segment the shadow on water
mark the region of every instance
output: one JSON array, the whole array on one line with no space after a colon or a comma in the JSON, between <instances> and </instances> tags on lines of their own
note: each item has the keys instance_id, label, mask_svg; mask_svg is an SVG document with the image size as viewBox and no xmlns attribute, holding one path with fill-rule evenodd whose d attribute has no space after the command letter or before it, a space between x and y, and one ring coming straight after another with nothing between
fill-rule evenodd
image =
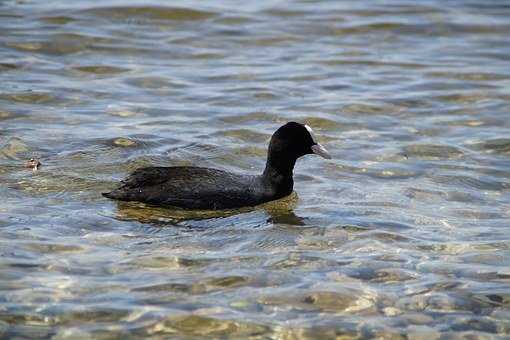
<instances>
[{"instance_id":1,"label":"shadow on water","mask_svg":"<svg viewBox=\"0 0 510 340\"><path fill-rule=\"evenodd\" d=\"M117 208L115 219L123 221L137 221L141 223L150 224L156 227L183 227L181 226L205 228L214 227L214 223L208 223L208 220L215 220L228 218L238 216L243 216L253 212L263 212L267 217L263 223L284 224L302 226L306 224L303 218L295 214L293 210L297 207L299 197L294 191L292 194L279 200L274 201L253 207L247 207L236 209L214 210L188 210L175 207L164 207L152 206L137 202L116 202ZM199 222L199 225L194 225L194 222Z\"/></svg>"}]
</instances>

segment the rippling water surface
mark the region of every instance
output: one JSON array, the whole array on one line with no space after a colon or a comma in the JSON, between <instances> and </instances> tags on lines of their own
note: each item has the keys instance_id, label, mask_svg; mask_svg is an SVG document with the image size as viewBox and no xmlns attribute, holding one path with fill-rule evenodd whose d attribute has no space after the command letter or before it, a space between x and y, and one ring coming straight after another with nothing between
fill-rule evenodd
<instances>
[{"instance_id":1,"label":"rippling water surface","mask_svg":"<svg viewBox=\"0 0 510 340\"><path fill-rule=\"evenodd\" d=\"M115 337L244 337L289 339L302 338L367 337L433 339L502 337L510 335L510 5L504 1L227 1L22 1L0 1L0 337L60 338ZM129 172L144 165L200 165L247 173L259 173L264 165L268 139L275 129L290 119L309 123L334 156L332 162L309 156L297 162L294 194L285 200L252 209L217 214L191 213L117 203L99 196ZM32 156L44 164L36 173L22 166Z\"/></svg>"}]
</instances>

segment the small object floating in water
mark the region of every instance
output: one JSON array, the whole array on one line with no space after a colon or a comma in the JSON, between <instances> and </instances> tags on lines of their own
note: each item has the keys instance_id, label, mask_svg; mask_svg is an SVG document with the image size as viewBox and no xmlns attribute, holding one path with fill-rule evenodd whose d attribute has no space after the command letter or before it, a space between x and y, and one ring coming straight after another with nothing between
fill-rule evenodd
<instances>
[{"instance_id":1,"label":"small object floating in water","mask_svg":"<svg viewBox=\"0 0 510 340\"><path fill-rule=\"evenodd\" d=\"M102 195L108 198L124 201L137 201L160 206L172 206L187 209L209 209L216 210L237 208L256 205L282 198L292 193L293 189L293 171L296 160L301 157L308 154L316 154L327 159L331 159L330 154L317 140L311 128L307 125L294 122L289 122L278 129L273 135L270 141L265 169L261 175L247 175L237 174L215 169L198 167L147 167L138 169L121 182L120 187Z\"/></svg>"},{"instance_id":2,"label":"small object floating in water","mask_svg":"<svg viewBox=\"0 0 510 340\"><path fill-rule=\"evenodd\" d=\"M32 158L31 159L26 162L25 162L24 166L25 168L29 168L33 170L33 171L37 171L38 169L42 164L39 160Z\"/></svg>"}]
</instances>

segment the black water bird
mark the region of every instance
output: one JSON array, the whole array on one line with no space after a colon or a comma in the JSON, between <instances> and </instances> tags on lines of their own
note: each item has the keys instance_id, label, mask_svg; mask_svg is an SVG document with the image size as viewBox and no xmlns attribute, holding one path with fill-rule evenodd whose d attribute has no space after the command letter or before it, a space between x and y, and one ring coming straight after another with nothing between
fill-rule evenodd
<instances>
[{"instance_id":1,"label":"black water bird","mask_svg":"<svg viewBox=\"0 0 510 340\"><path fill-rule=\"evenodd\" d=\"M270 141L266 166L264 172L260 175L243 175L210 168L184 166L180 167L148 167L137 169L122 182L118 188L102 195L108 198L125 201L137 201L160 206L171 206L189 209L226 209L253 206L284 197L292 193L293 189L293 170L297 159L308 154L316 154L328 159L332 158L327 150L318 142L311 128L307 125L294 122L289 122L278 129L273 135Z\"/></svg>"}]
</instances>

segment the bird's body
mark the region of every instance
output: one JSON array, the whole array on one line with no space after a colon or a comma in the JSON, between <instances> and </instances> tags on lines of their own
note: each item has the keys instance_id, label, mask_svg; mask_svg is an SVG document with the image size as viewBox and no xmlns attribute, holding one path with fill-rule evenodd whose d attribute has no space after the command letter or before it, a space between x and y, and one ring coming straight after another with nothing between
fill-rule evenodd
<instances>
[{"instance_id":1,"label":"bird's body","mask_svg":"<svg viewBox=\"0 0 510 340\"><path fill-rule=\"evenodd\" d=\"M278 198L270 185L264 180L263 176L235 174L215 169L196 167L149 167L138 169L124 180L119 188L105 194L106 197L115 199L133 201L141 201L149 204L169 206L185 207L189 209L225 209L256 205L288 195L293 190L282 192Z\"/></svg>"},{"instance_id":2,"label":"bird's body","mask_svg":"<svg viewBox=\"0 0 510 340\"><path fill-rule=\"evenodd\" d=\"M155 205L179 207L189 209L226 209L257 205L289 195L293 189L293 169L297 158L308 153L317 153L328 159L327 151L315 141L313 134L308 126L297 123L288 123L279 129L273 136L269 147L268 158L265 170L261 175L247 175L237 174L215 169L198 167L147 167L136 170L124 180L118 188L108 193L102 193L106 197L126 201L137 201ZM301 141L303 145L295 144Z\"/></svg>"}]
</instances>

